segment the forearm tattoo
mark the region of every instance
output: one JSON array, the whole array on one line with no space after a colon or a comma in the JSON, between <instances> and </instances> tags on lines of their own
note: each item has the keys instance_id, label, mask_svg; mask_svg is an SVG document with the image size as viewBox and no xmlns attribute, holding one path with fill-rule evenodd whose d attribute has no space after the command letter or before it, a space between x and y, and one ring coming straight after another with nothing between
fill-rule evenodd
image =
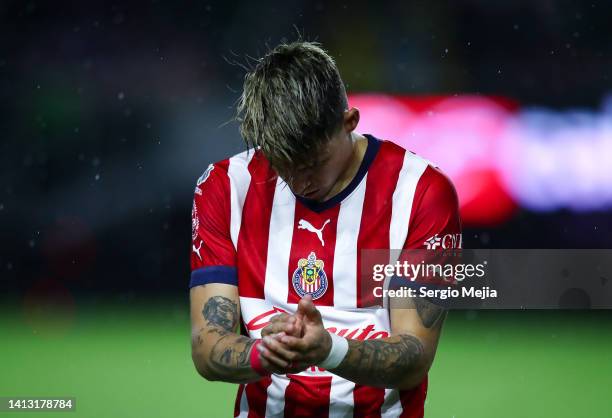
<instances>
[{"instance_id":1,"label":"forearm tattoo","mask_svg":"<svg viewBox=\"0 0 612 418\"><path fill-rule=\"evenodd\" d=\"M395 387L406 379L407 374L418 367L424 354L424 347L419 339L411 335L399 335L383 340L349 340L349 350L344 360L333 372L353 382L372 386L389 387Z\"/></svg>"},{"instance_id":2,"label":"forearm tattoo","mask_svg":"<svg viewBox=\"0 0 612 418\"><path fill-rule=\"evenodd\" d=\"M428 361L425 357L427 353L420 339L412 335L406 334L401 334L384 340L367 340L363 341L349 340L349 350L344 360L333 372L354 382L371 386L390 387L395 387L410 379L411 373L421 371L423 366ZM424 299L416 298L410 300L410 308L415 309L420 321L425 328L434 329L441 326L446 314L446 310Z\"/></svg>"},{"instance_id":3,"label":"forearm tattoo","mask_svg":"<svg viewBox=\"0 0 612 418\"><path fill-rule=\"evenodd\" d=\"M256 340L236 334L236 329L239 321L238 308L237 304L228 298L220 296L215 296L208 299L203 308L202 313L208 327L201 329L198 338L198 345L203 344L206 337L203 333L207 330L207 334L217 334L215 342L211 350L209 365L215 373L227 381L241 382L253 374L249 361L250 349Z\"/></svg>"}]
</instances>

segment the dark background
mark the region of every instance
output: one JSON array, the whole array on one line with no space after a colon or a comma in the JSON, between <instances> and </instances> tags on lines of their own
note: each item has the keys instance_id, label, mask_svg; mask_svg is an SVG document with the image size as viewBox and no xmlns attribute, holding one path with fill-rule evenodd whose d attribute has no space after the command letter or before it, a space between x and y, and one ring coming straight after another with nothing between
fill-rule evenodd
<instances>
[{"instance_id":1,"label":"dark background","mask_svg":"<svg viewBox=\"0 0 612 418\"><path fill-rule=\"evenodd\" d=\"M209 163L229 156L244 147L232 118L234 104L241 91L246 55L257 57L281 41L302 38L319 41L335 57L350 92L381 92L406 95L475 94L507 96L521 104L558 109L577 107L596 109L612 88L612 56L611 3L603 1L506 1L467 0L450 2L328 2L322 1L238 2L66 2L10 1L0 4L0 250L0 292L14 302L40 294L66 301L81 294L94 294L129 302L142 293L186 294L189 274L191 200L195 181ZM612 248L611 211L578 213L563 211L539 213L519 210L511 220L497 227L464 229L465 247L522 248Z\"/></svg>"}]
</instances>

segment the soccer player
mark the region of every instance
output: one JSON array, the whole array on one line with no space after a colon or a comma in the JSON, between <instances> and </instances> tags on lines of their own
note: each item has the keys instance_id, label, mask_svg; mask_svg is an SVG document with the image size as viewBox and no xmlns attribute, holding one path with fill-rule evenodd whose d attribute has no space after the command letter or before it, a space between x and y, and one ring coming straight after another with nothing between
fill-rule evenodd
<instances>
[{"instance_id":1,"label":"soccer player","mask_svg":"<svg viewBox=\"0 0 612 418\"><path fill-rule=\"evenodd\" d=\"M190 295L192 330L192 356L196 369L205 379L239 383L234 416L249 417L345 416L366 417L423 417L428 372L433 360L446 311L425 300L415 300L415 309L371 309L360 284L359 269L363 249L419 249L460 246L460 224L456 193L448 178L422 158L389 141L356 132L360 110L348 106L345 89L333 59L315 43L299 42L279 45L262 58L246 77L238 111L240 130L249 150L209 166L197 182L192 212L192 237Z\"/></svg>"}]
</instances>

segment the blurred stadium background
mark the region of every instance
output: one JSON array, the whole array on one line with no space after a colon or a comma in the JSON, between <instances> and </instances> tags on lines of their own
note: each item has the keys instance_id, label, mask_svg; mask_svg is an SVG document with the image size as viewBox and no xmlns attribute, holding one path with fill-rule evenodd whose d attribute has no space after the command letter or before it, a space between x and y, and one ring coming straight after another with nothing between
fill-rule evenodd
<instances>
[{"instance_id":1,"label":"blurred stadium background","mask_svg":"<svg viewBox=\"0 0 612 418\"><path fill-rule=\"evenodd\" d=\"M101 417L228 416L233 409L234 386L202 381L191 366L187 309L191 197L195 181L208 164L243 149L235 124L228 122L241 89L246 55L257 57L282 40L295 40L299 31L306 39L319 41L335 57L355 105L363 111L360 131L396 141L438 164L457 184L465 226L464 246L474 248L612 248L612 3L603 1L562 1L352 2L297 1L275 2L218 1L158 2L5 1L0 4L0 104L0 396L77 396L77 412L66 416ZM456 312L450 315L432 373L427 408L429 417L610 417L612 317L609 311Z\"/></svg>"}]
</instances>

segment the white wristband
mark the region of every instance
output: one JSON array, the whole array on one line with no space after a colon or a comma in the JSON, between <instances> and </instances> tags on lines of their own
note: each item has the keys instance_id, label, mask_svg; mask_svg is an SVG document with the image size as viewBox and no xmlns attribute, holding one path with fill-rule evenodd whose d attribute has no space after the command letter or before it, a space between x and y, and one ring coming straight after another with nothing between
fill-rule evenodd
<instances>
[{"instance_id":1,"label":"white wristband","mask_svg":"<svg viewBox=\"0 0 612 418\"><path fill-rule=\"evenodd\" d=\"M348 340L333 333L329 333L332 340L332 344L331 349L326 359L317 365L325 369L332 369L337 367L342 361L345 357L348 351Z\"/></svg>"}]
</instances>

